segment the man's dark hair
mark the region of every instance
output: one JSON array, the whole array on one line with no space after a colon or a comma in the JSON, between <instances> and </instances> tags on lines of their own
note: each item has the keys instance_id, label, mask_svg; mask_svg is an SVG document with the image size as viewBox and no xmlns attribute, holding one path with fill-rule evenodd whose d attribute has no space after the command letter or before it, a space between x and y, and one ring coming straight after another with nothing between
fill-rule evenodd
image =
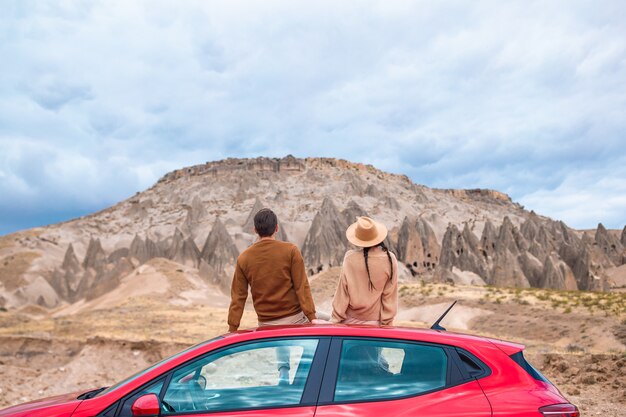
<instances>
[{"instance_id":1,"label":"man's dark hair","mask_svg":"<svg viewBox=\"0 0 626 417\"><path fill-rule=\"evenodd\" d=\"M269 208L263 208L256 213L254 217L254 226L258 235L261 237L268 237L273 235L276 229L278 222L276 214Z\"/></svg>"}]
</instances>

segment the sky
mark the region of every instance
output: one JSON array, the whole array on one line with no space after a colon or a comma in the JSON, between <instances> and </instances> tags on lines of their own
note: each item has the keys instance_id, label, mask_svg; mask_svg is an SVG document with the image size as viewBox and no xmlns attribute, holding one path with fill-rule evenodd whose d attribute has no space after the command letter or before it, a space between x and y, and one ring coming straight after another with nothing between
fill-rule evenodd
<instances>
[{"instance_id":1,"label":"sky","mask_svg":"<svg viewBox=\"0 0 626 417\"><path fill-rule=\"evenodd\" d=\"M599 223L621 230L626 220L626 1L613 1L391 1L128 1L54 1L0 0L0 234L65 220L105 208L153 185L166 171L228 157L324 156L368 163L386 171L405 174L417 183L440 188L490 188L505 192L525 207L578 228L594 228Z\"/></svg>"}]
</instances>

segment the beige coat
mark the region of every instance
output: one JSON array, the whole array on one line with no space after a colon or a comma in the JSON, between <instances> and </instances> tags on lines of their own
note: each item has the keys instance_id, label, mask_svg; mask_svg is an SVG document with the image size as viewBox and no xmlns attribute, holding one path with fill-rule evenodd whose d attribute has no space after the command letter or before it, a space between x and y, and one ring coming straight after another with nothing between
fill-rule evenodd
<instances>
[{"instance_id":1,"label":"beige coat","mask_svg":"<svg viewBox=\"0 0 626 417\"><path fill-rule=\"evenodd\" d=\"M397 312L398 298L398 267L397 260L394 254L390 253L393 265L393 277L390 277L390 267L387 255L382 249L377 247L370 250L368 254L368 264L372 283L375 288L370 290L364 258L362 250L351 250L346 253L343 261L341 274L334 298L332 318L334 322L377 322L383 325L391 325Z\"/></svg>"}]
</instances>

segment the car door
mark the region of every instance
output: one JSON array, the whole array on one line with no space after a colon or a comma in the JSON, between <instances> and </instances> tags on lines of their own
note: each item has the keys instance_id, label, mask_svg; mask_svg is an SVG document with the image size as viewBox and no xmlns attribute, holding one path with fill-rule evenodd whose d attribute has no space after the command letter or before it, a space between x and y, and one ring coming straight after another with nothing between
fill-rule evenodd
<instances>
[{"instance_id":1,"label":"car door","mask_svg":"<svg viewBox=\"0 0 626 417\"><path fill-rule=\"evenodd\" d=\"M311 338L262 339L230 346L205 355L177 368L166 375L158 395L161 403L161 416L168 416L236 416L257 417L269 415L291 417L313 417L323 373L325 360L330 343L330 338ZM130 407L122 407L116 417L129 417Z\"/></svg>"},{"instance_id":2,"label":"car door","mask_svg":"<svg viewBox=\"0 0 626 417\"><path fill-rule=\"evenodd\" d=\"M482 417L491 416L491 409L488 401L476 380L467 378L458 367L454 349L446 346L380 338L334 338L330 349L315 417L346 416L376 417L387 416L469 416Z\"/></svg>"}]
</instances>

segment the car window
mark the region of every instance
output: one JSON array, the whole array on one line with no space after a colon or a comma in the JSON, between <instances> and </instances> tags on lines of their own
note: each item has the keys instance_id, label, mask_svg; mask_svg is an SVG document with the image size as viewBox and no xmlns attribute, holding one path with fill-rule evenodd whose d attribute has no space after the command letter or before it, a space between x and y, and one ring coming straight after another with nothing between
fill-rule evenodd
<instances>
[{"instance_id":1,"label":"car window","mask_svg":"<svg viewBox=\"0 0 626 417\"><path fill-rule=\"evenodd\" d=\"M173 374L162 401L164 410L162 415L174 415L181 413L287 406L299 404L302 396L318 341L314 339L295 339L291 340L273 340L241 345L212 354L177 370Z\"/></svg>"},{"instance_id":2,"label":"car window","mask_svg":"<svg viewBox=\"0 0 626 417\"><path fill-rule=\"evenodd\" d=\"M523 351L520 351L515 354L509 356L530 375L535 379L549 384L553 385L546 377L529 363L523 355Z\"/></svg>"},{"instance_id":3,"label":"car window","mask_svg":"<svg viewBox=\"0 0 626 417\"><path fill-rule=\"evenodd\" d=\"M365 401L379 399L390 399L404 397L442 388L446 386L447 364L447 356L443 348L406 342L400 342L381 340L352 340L348 339L343 341L334 398L336 402L355 401Z\"/></svg>"}]
</instances>

